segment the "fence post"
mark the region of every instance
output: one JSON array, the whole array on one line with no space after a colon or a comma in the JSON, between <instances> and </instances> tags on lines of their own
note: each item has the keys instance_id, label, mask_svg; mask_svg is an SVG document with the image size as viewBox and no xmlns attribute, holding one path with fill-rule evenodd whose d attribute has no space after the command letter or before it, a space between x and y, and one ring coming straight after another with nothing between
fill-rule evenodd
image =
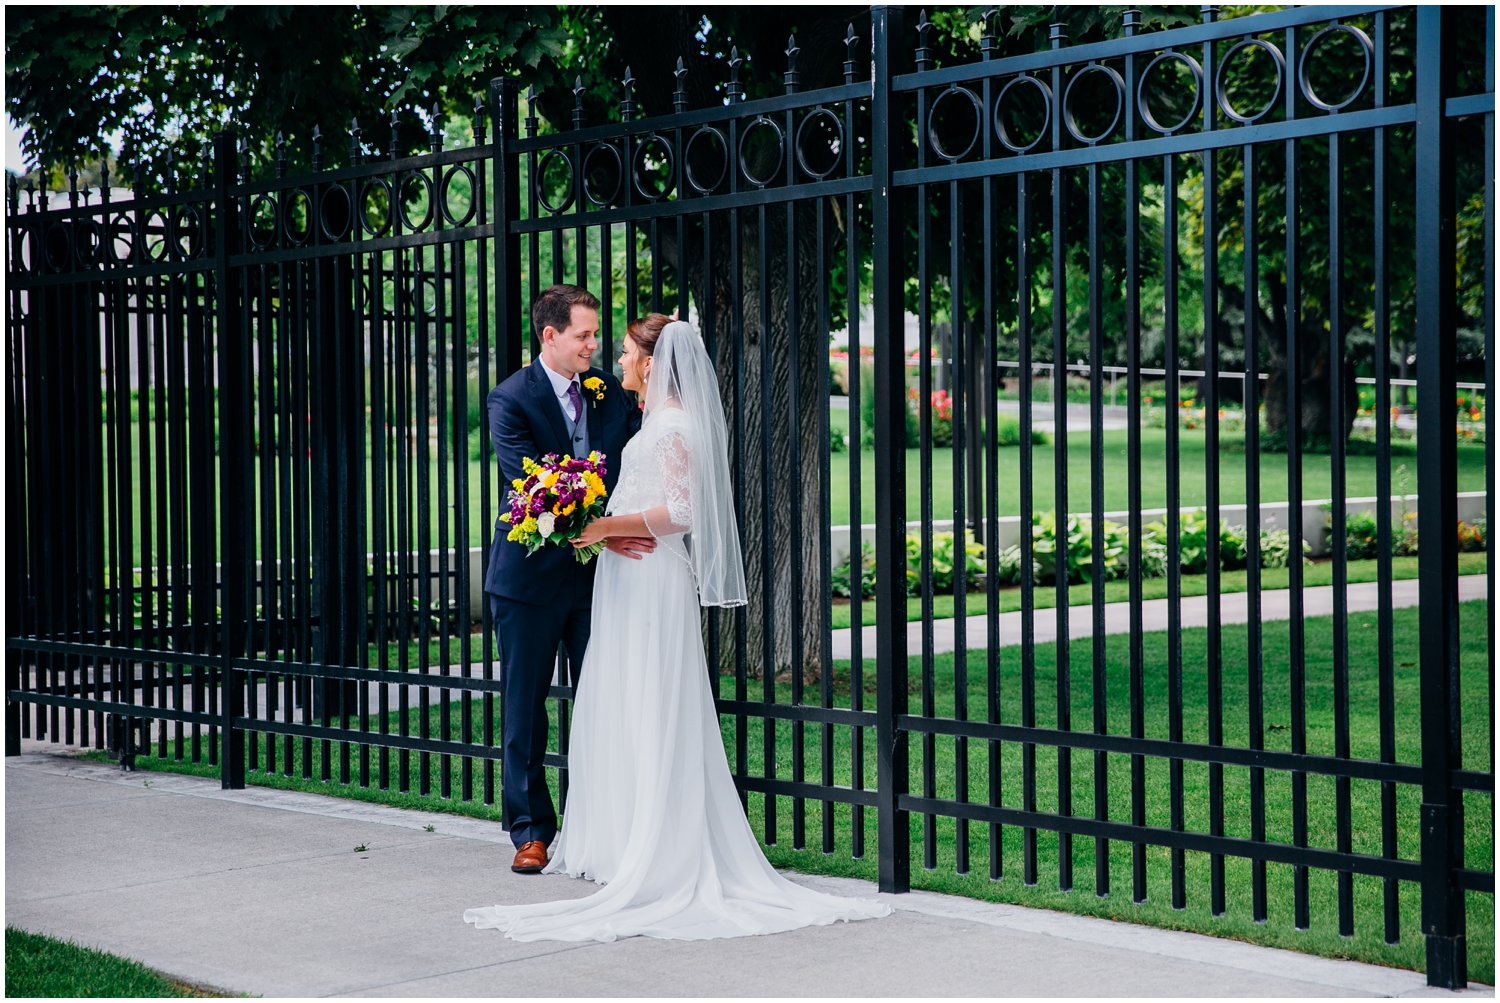
<instances>
[{"instance_id":1,"label":"fence post","mask_svg":"<svg viewBox=\"0 0 1500 1003\"><path fill-rule=\"evenodd\" d=\"M245 588L247 535L244 498L249 490L247 436L249 396L245 391L251 373L241 325L239 291L228 259L238 249L239 225L237 206L228 189L238 181L238 158L235 133L227 131L215 134L213 176L215 211L215 292L219 405L218 411L220 455L222 629L221 634L221 786L225 789L242 789L245 785L245 735L233 723L244 714L244 672L234 668L234 660L246 651L249 629L251 593Z\"/></svg>"},{"instance_id":2,"label":"fence post","mask_svg":"<svg viewBox=\"0 0 1500 1003\"><path fill-rule=\"evenodd\" d=\"M522 362L521 350L527 335L521 325L521 258L519 237L509 231L509 224L520 217L518 156L510 149L510 142L518 137L518 95L515 81L508 78L495 78L490 81L490 98L494 144L492 160L492 177L495 247L495 297L497 382L520 370Z\"/></svg>"},{"instance_id":3,"label":"fence post","mask_svg":"<svg viewBox=\"0 0 1500 1003\"><path fill-rule=\"evenodd\" d=\"M892 149L901 125L891 85L893 56L900 48L904 10L897 6L874 6L872 10L872 104L873 310L875 391L876 599L876 695L878 876L880 892L909 891L910 841L908 813L899 806L909 782L907 738L896 724L907 711L906 585L905 394L903 246L904 220L899 193L893 183Z\"/></svg>"},{"instance_id":4,"label":"fence post","mask_svg":"<svg viewBox=\"0 0 1500 1003\"><path fill-rule=\"evenodd\" d=\"M1454 77L1453 30L1445 27L1442 6L1418 7L1416 50L1416 317L1418 404L1418 480L1423 542L1419 552L1421 737L1423 784L1421 816L1422 929L1426 939L1427 984L1456 990L1467 985L1464 893L1456 882L1456 869L1463 866L1463 795L1452 787L1451 771L1461 766L1458 639L1456 449L1453 413L1456 348L1455 314L1454 147L1445 105Z\"/></svg>"}]
</instances>

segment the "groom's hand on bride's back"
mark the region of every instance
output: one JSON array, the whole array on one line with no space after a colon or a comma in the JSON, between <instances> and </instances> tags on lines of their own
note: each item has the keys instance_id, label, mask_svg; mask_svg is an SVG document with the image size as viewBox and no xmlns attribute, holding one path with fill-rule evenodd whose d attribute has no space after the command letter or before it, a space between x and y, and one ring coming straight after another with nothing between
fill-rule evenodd
<instances>
[{"instance_id":1,"label":"groom's hand on bride's back","mask_svg":"<svg viewBox=\"0 0 1500 1003\"><path fill-rule=\"evenodd\" d=\"M658 542L653 537L610 537L606 542L607 549L621 556L636 560L640 560L644 556L653 552Z\"/></svg>"}]
</instances>

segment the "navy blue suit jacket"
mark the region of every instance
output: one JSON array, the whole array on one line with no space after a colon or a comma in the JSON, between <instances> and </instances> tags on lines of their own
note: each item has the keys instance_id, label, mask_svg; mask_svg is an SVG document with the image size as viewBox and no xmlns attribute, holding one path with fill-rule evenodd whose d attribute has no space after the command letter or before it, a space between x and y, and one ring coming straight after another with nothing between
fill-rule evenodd
<instances>
[{"instance_id":1,"label":"navy blue suit jacket","mask_svg":"<svg viewBox=\"0 0 1500 1003\"><path fill-rule=\"evenodd\" d=\"M547 453L570 453L571 445L553 386L538 359L491 390L487 398L487 413L492 444L500 469L503 511L507 511L512 481L524 477L522 458L539 459ZM591 582L597 560L581 566L569 547L547 544L528 556L525 546L506 540L509 524L497 521L483 590L509 599L536 604L550 603L561 584L580 574ZM583 394L590 449L605 454L606 490L612 493L618 476L624 446L640 427L641 413L632 395L626 393L613 374L595 368L580 376L580 382L596 376L605 382L603 401L585 388Z\"/></svg>"}]
</instances>

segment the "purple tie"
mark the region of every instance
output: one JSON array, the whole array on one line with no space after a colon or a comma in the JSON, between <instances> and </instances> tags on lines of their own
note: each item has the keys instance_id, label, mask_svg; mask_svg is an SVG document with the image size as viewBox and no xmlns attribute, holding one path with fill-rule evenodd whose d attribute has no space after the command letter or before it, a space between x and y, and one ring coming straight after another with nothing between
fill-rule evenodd
<instances>
[{"instance_id":1,"label":"purple tie","mask_svg":"<svg viewBox=\"0 0 1500 1003\"><path fill-rule=\"evenodd\" d=\"M577 382L575 381L569 383L568 394L572 409L572 420L576 423L581 416L582 408L582 403L581 394Z\"/></svg>"}]
</instances>

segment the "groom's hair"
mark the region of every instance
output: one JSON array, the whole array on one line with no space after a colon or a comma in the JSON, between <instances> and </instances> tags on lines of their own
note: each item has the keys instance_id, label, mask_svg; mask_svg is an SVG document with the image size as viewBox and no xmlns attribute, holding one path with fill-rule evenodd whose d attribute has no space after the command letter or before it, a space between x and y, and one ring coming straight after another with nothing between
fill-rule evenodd
<instances>
[{"instance_id":1,"label":"groom's hair","mask_svg":"<svg viewBox=\"0 0 1500 1003\"><path fill-rule=\"evenodd\" d=\"M583 306L596 312L600 309L600 300L586 289L574 285L560 284L545 289L533 303L531 314L535 335L540 340L546 327L550 326L560 333L571 325L571 311L574 306Z\"/></svg>"}]
</instances>

